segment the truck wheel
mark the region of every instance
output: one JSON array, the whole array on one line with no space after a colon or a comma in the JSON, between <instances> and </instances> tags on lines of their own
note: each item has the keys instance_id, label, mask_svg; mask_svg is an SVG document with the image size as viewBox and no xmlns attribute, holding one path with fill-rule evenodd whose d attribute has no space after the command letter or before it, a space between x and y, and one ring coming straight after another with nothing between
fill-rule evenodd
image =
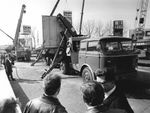
<instances>
[{"instance_id":1,"label":"truck wheel","mask_svg":"<svg viewBox=\"0 0 150 113\"><path fill-rule=\"evenodd\" d=\"M88 67L85 67L82 72L82 74L83 82L92 81L93 80L92 73Z\"/></svg>"}]
</instances>

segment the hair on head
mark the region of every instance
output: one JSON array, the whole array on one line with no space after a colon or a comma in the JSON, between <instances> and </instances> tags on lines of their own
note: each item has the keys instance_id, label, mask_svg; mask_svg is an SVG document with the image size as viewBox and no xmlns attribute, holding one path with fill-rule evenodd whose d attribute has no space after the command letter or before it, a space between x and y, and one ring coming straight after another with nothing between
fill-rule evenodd
<instances>
[{"instance_id":1,"label":"hair on head","mask_svg":"<svg viewBox=\"0 0 150 113\"><path fill-rule=\"evenodd\" d=\"M54 73L51 73L49 74L45 77L43 83L44 81L43 85L44 83L44 90L45 94L49 95L47 96L52 96L53 95L60 89L61 83L61 78L58 74Z\"/></svg>"},{"instance_id":2,"label":"hair on head","mask_svg":"<svg viewBox=\"0 0 150 113\"><path fill-rule=\"evenodd\" d=\"M104 96L104 91L100 83L99 83L95 81L90 81L85 83L81 86L81 90L83 94L83 99L86 104L91 106L95 106L99 105L103 102Z\"/></svg>"},{"instance_id":3,"label":"hair on head","mask_svg":"<svg viewBox=\"0 0 150 113\"><path fill-rule=\"evenodd\" d=\"M15 113L17 104L17 101L12 97L8 97L10 98L4 98L0 100L0 113Z\"/></svg>"}]
</instances>

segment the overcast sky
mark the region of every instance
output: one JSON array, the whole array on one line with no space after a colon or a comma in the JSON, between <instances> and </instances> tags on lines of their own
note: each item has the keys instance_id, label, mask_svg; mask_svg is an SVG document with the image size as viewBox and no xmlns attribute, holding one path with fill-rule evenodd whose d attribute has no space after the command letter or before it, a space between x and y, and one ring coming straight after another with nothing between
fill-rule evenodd
<instances>
[{"instance_id":1,"label":"overcast sky","mask_svg":"<svg viewBox=\"0 0 150 113\"><path fill-rule=\"evenodd\" d=\"M41 19L42 15L50 15L51 12L57 0L0 0L0 29L2 29L6 32L13 37L15 36L15 32L20 14L22 4L26 4L26 13L23 17L22 25L31 25L32 28L37 28L35 29L39 31L39 35L40 41L42 38L42 21ZM133 28L134 26L134 22L136 14L136 8L139 0L85 0L84 14L83 21L90 20L100 21L105 23L106 22L113 20L124 20L129 28ZM54 15L58 15L56 14L61 13L65 10L69 10L72 11L73 15L73 25L74 25L80 22L81 9L83 0L60 0L60 1ZM12 44L12 43L11 39L10 39L2 33L0 31L0 45L8 44ZM146 27L150 28L150 24L148 24L150 19L149 16L150 15L148 10L147 19L147 23Z\"/></svg>"}]
</instances>

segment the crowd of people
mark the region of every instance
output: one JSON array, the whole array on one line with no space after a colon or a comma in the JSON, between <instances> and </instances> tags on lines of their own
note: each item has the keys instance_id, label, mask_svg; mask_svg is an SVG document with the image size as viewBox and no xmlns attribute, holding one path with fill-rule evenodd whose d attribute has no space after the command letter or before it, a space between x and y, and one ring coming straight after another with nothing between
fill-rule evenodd
<instances>
[{"instance_id":1,"label":"crowd of people","mask_svg":"<svg viewBox=\"0 0 150 113\"><path fill-rule=\"evenodd\" d=\"M88 81L82 84L81 89L83 100L85 104L87 107L87 113L134 113L125 95L119 86L116 84L114 79L112 73L103 73L99 70L97 70L94 75L98 78L94 81ZM39 97L29 101L24 108L23 113L67 113L67 111L63 105L62 105L57 97L60 91L61 87L61 78L58 74L54 73L49 73L43 80L43 93L44 94ZM17 113L16 110L16 106L17 102L12 98L8 99L6 99L0 100L0 113ZM16 80L13 78L12 71L12 65L11 58L10 54L5 56L4 64L5 70L9 80Z\"/></svg>"}]
</instances>

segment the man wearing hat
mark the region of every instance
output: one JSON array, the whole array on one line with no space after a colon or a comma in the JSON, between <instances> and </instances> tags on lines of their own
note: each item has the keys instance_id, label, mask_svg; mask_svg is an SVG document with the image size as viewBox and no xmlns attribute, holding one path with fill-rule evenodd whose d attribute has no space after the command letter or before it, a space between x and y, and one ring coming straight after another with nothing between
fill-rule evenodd
<instances>
[{"instance_id":1,"label":"man wearing hat","mask_svg":"<svg viewBox=\"0 0 150 113\"><path fill-rule=\"evenodd\" d=\"M57 96L59 93L61 85L61 79L59 75L54 73L51 73L45 77L43 83L43 88L44 92L42 96L29 101L26 105L24 109L23 113L67 113L66 109L65 108L59 101L57 97Z\"/></svg>"},{"instance_id":2,"label":"man wearing hat","mask_svg":"<svg viewBox=\"0 0 150 113\"><path fill-rule=\"evenodd\" d=\"M95 74L97 78L97 81L102 84L103 88L104 88L105 96L103 103L103 105L108 107L111 108L117 108L126 110L127 113L134 113L134 112L131 107L125 95L119 86L116 85L115 80L113 73L113 72L106 73L101 71L102 70L97 70L96 69Z\"/></svg>"}]
</instances>

